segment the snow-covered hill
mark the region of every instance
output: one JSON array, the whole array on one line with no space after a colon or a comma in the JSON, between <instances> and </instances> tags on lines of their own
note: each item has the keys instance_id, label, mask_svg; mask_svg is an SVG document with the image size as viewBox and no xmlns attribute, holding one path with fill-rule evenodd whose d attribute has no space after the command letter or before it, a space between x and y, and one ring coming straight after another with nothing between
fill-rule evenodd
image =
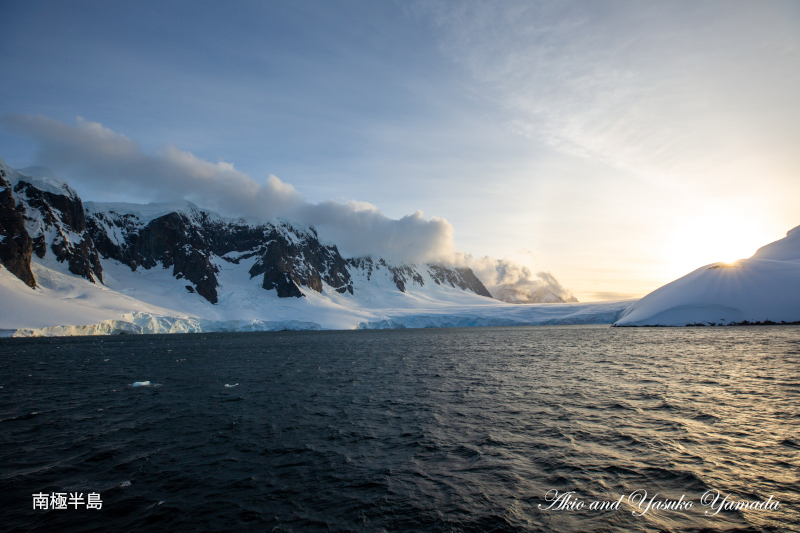
<instances>
[{"instance_id":1,"label":"snow-covered hill","mask_svg":"<svg viewBox=\"0 0 800 533\"><path fill-rule=\"evenodd\" d=\"M648 325L671 326L700 325L722 325L752 323L800 323L800 225L788 232L786 237L760 248L751 258L740 260L732 264L718 263L707 265L652 292L626 310L614 326L641 326Z\"/></svg>"},{"instance_id":2,"label":"snow-covered hill","mask_svg":"<svg viewBox=\"0 0 800 533\"><path fill-rule=\"evenodd\" d=\"M279 220L258 223L226 218L186 202L144 205L84 203L68 185L43 168L15 171L0 162L0 264L0 328L7 334L67 334L265 330L284 329L332 329L613 322L629 302L596 304L507 305L492 298L490 293L470 269L431 264L392 264L378 257L343 258L335 246L321 243L314 229Z\"/></svg>"}]
</instances>

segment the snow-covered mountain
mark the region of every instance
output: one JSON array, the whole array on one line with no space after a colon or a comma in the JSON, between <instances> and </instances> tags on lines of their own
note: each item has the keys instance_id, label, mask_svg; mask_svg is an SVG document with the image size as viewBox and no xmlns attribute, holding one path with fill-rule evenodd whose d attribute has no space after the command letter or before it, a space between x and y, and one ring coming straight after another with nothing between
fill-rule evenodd
<instances>
[{"instance_id":1,"label":"snow-covered mountain","mask_svg":"<svg viewBox=\"0 0 800 533\"><path fill-rule=\"evenodd\" d=\"M282 220L262 222L226 218L186 202L163 204L84 203L75 191L47 170L36 167L19 171L9 168L0 160L0 264L0 289L4 298L0 310L0 329L9 330L50 328L49 333L132 331L206 331L210 330L396 327L435 325L511 324L585 320L611 323L626 304L588 306L588 315L580 308L513 311L493 298L471 269L429 264L392 263L376 257L343 258L335 245L321 243L315 229Z\"/></svg>"},{"instance_id":2,"label":"snow-covered mountain","mask_svg":"<svg viewBox=\"0 0 800 533\"><path fill-rule=\"evenodd\" d=\"M652 292L626 310L614 326L635 326L654 325L669 326L751 324L756 323L800 323L800 225L788 232L786 237L762 247L750 258L737 261L733 264L717 263L704 266Z\"/></svg>"}]
</instances>

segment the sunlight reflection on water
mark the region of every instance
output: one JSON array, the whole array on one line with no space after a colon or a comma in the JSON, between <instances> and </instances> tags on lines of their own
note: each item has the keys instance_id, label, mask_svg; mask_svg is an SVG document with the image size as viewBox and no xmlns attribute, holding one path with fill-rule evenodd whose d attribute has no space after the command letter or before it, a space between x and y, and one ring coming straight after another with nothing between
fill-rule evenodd
<instances>
[{"instance_id":1,"label":"sunlight reflection on water","mask_svg":"<svg viewBox=\"0 0 800 533\"><path fill-rule=\"evenodd\" d=\"M300 332L0 340L0 426L4 436L1 443L0 507L12 529L191 529L203 524L211 530L523 531L750 530L791 529L800 519L797 508L800 441L800 327L672 328L635 329L592 326L383 331ZM538 509L548 490L573 491L585 501L615 499L639 489L677 500L682 494L696 502L709 489L747 500L774 498L782 502L779 511L723 512L709 519L699 507L685 512L653 511L636 518L626 501L619 511L552 512ZM30 511L32 493L64 490L103 493L103 520L84 513ZM160 387L130 387L131 383L148 381Z\"/></svg>"}]
</instances>

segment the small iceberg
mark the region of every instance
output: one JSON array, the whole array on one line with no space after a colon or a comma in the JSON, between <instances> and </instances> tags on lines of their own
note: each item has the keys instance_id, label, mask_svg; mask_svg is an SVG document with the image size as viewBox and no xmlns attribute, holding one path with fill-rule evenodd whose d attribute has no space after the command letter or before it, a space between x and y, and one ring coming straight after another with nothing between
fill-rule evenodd
<instances>
[{"instance_id":1,"label":"small iceberg","mask_svg":"<svg viewBox=\"0 0 800 533\"><path fill-rule=\"evenodd\" d=\"M150 381L142 381L140 382L135 382L131 384L131 387L148 387L151 385Z\"/></svg>"},{"instance_id":2,"label":"small iceberg","mask_svg":"<svg viewBox=\"0 0 800 533\"><path fill-rule=\"evenodd\" d=\"M228 388L232 388L238 386L238 383L232 385L228 384L225 384L224 387Z\"/></svg>"}]
</instances>

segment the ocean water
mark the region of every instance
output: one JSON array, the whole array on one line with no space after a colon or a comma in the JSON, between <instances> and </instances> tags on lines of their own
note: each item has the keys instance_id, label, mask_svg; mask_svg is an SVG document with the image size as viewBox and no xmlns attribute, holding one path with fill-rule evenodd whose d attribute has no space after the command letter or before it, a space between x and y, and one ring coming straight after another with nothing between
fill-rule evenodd
<instances>
[{"instance_id":1,"label":"ocean water","mask_svg":"<svg viewBox=\"0 0 800 533\"><path fill-rule=\"evenodd\" d=\"M654 328L612 328L604 326L538 327L134 336L0 340L0 530L7 531L679 531L800 531L800 327ZM33 509L33 494L98 494L103 508ZM777 509L719 510L700 502L706 492L733 501L780 501ZM680 500L692 502L692 508L643 508L631 494L647 491L646 501ZM582 508L546 509L548 491L580 500ZM618 508L592 509L591 502L613 502Z\"/></svg>"}]
</instances>

